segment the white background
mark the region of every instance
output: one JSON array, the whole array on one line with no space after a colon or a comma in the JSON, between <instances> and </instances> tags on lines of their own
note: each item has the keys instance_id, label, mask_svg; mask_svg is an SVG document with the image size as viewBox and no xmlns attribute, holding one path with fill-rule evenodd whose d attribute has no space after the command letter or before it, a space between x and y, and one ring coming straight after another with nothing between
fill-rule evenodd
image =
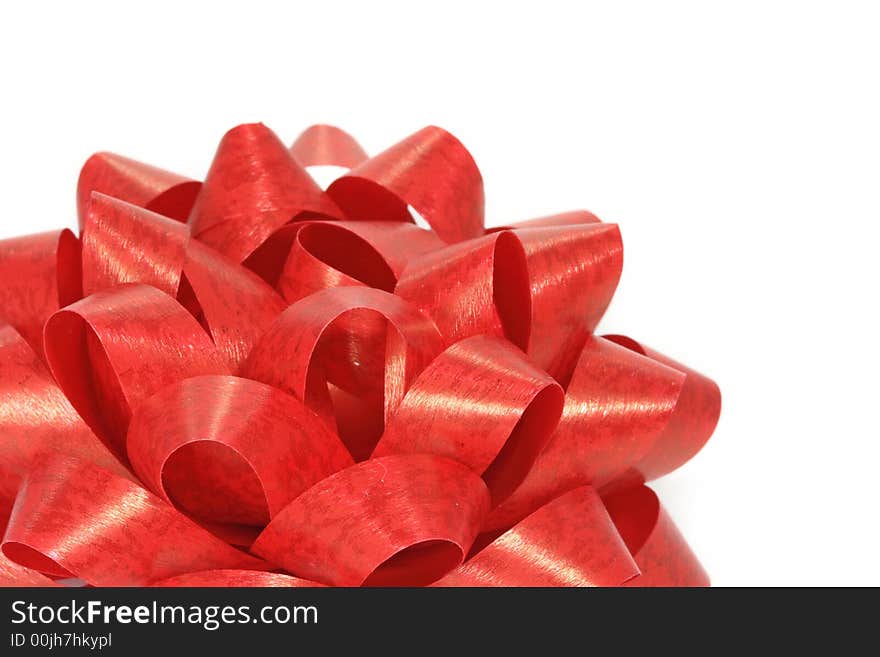
<instances>
[{"instance_id":1,"label":"white background","mask_svg":"<svg viewBox=\"0 0 880 657\"><path fill-rule=\"evenodd\" d=\"M483 171L490 224L583 207L622 227L627 256L620 288L601 330L626 333L715 377L725 394L721 423L705 451L656 487L717 585L880 584L876 467L880 455L878 417L877 227L880 220L880 21L869 3L830 2L644 3L436 3L250 2L234 5L183 3L5 3L0 19L0 237L74 225L77 170L92 151L110 150L201 178L224 131L238 123L263 120L288 142L313 121L335 123L353 132L372 153L428 123L445 126L469 147Z\"/></svg>"}]
</instances>

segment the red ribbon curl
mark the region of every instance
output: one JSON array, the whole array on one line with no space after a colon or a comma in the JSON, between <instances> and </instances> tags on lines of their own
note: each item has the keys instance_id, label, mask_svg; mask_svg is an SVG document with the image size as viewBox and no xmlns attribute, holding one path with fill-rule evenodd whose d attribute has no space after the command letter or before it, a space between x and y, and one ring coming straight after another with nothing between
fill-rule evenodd
<instances>
[{"instance_id":1,"label":"red ribbon curl","mask_svg":"<svg viewBox=\"0 0 880 657\"><path fill-rule=\"evenodd\" d=\"M482 177L472 157L455 136L428 126L371 159L348 133L331 126L311 126L288 148L262 123L236 127L223 137L203 184L111 153L97 153L82 168L76 195L80 237L67 230L0 240L0 531L0 585L51 586L73 577L93 586L527 586L708 585L708 578L647 482L680 467L706 443L720 414L720 391L710 379L627 337L594 335L621 275L622 247L619 229L579 210L485 230ZM305 167L333 164L350 170L323 191ZM415 225L417 212L431 228Z\"/></svg>"}]
</instances>

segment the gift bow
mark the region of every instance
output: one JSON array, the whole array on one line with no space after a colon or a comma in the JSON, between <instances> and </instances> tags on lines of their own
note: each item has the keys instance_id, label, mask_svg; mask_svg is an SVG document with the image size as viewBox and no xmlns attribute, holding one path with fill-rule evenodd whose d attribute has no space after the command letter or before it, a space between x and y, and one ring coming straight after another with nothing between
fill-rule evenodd
<instances>
[{"instance_id":1,"label":"gift bow","mask_svg":"<svg viewBox=\"0 0 880 657\"><path fill-rule=\"evenodd\" d=\"M79 237L65 230L0 241L0 388L0 473L1 583L46 586L71 576L92 585L226 586L413 585L470 586L705 585L709 579L646 483L680 466L702 448L719 418L720 394L712 380L628 338L593 334L621 276L622 246L618 229L581 210L485 230L482 178L470 154L456 138L438 127L425 128L370 159L345 131L313 125L288 149L262 124L237 126L224 136L203 184L114 154L99 153L85 162L78 186ZM323 191L305 168L332 164L350 169ZM431 226L423 230L412 221L416 212Z\"/></svg>"}]
</instances>

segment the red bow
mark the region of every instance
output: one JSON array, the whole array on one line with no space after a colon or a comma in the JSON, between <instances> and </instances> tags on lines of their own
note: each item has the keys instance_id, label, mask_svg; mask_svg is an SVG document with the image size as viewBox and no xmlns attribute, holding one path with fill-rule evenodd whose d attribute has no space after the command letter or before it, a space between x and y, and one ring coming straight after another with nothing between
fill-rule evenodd
<instances>
[{"instance_id":1,"label":"red bow","mask_svg":"<svg viewBox=\"0 0 880 657\"><path fill-rule=\"evenodd\" d=\"M485 230L482 176L462 143L440 128L427 127L371 158L342 130L323 125L307 129L289 150L262 124L238 126L224 136L203 184L113 154L95 154L82 169L77 196L81 236L67 230L0 241L0 410L0 528L5 527L0 584L38 585L73 576L91 585L435 585L456 586L705 585L709 580L646 482L679 467L701 448L717 423L721 397L714 382L626 337L593 335L615 289L623 262L619 230L583 210ZM321 164L351 168L324 192L304 167ZM432 229L415 226L413 213L423 216Z\"/></svg>"}]
</instances>

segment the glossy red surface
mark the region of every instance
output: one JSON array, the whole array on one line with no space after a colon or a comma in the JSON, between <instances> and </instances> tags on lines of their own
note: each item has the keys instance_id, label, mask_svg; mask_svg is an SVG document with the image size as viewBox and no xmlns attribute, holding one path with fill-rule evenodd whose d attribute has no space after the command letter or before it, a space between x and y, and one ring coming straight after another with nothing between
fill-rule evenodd
<instances>
[{"instance_id":1,"label":"glossy red surface","mask_svg":"<svg viewBox=\"0 0 880 657\"><path fill-rule=\"evenodd\" d=\"M637 486L606 496L604 500L607 510L636 562L640 574L627 582L627 586L680 586L701 587L708 586L710 582L708 576L652 490L644 486Z\"/></svg>"},{"instance_id":2,"label":"glossy red surface","mask_svg":"<svg viewBox=\"0 0 880 657\"><path fill-rule=\"evenodd\" d=\"M472 470L452 460L428 454L391 456L369 460L336 474L321 482L296 499L266 528L252 548L255 553L299 576L327 584L343 586L376 585L427 585L461 563L471 546L489 506L489 493L482 481Z\"/></svg>"},{"instance_id":3,"label":"glossy red surface","mask_svg":"<svg viewBox=\"0 0 880 657\"><path fill-rule=\"evenodd\" d=\"M321 587L325 585L284 574L249 570L222 569L203 571L183 574L154 582L151 586L158 587L211 587L215 588L230 587Z\"/></svg>"},{"instance_id":4,"label":"glossy red surface","mask_svg":"<svg viewBox=\"0 0 880 657\"><path fill-rule=\"evenodd\" d=\"M0 246L0 318L18 331L38 354L43 355L43 324L58 309L81 298L82 290L79 240L67 229L2 240Z\"/></svg>"},{"instance_id":5,"label":"glossy red surface","mask_svg":"<svg viewBox=\"0 0 880 657\"><path fill-rule=\"evenodd\" d=\"M23 478L34 464L53 454L67 454L96 464L126 477L127 471L79 416L52 377L46 366L24 339L11 326L0 324L0 398L3 402L0 417L0 523L4 522L11 509Z\"/></svg>"},{"instance_id":6,"label":"glossy red surface","mask_svg":"<svg viewBox=\"0 0 880 657\"><path fill-rule=\"evenodd\" d=\"M358 142L349 134L335 126L319 124L309 127L300 134L290 148L291 155L304 167L319 165L329 165L352 168L367 160L368 156Z\"/></svg>"},{"instance_id":7,"label":"glossy red surface","mask_svg":"<svg viewBox=\"0 0 880 657\"><path fill-rule=\"evenodd\" d=\"M356 167L329 187L328 193L349 218L363 220L382 220L413 221L408 205L418 212L445 242L455 242L477 237L483 233L484 197L482 177L471 155L455 137L440 127L429 126L413 134Z\"/></svg>"},{"instance_id":8,"label":"glossy red surface","mask_svg":"<svg viewBox=\"0 0 880 657\"><path fill-rule=\"evenodd\" d=\"M518 228L514 232L525 248L531 295L531 327L528 353L538 364L563 383L568 383L584 343L597 325L611 300L621 274L623 250L619 229L613 224L588 223L582 224Z\"/></svg>"},{"instance_id":9,"label":"glossy red surface","mask_svg":"<svg viewBox=\"0 0 880 657\"><path fill-rule=\"evenodd\" d=\"M291 231L293 240L277 281L277 287L286 300L291 303L324 288L351 285L363 285L393 292L400 276L409 262L444 245L434 233L406 223L366 221L360 222L316 222L292 225L283 230Z\"/></svg>"},{"instance_id":10,"label":"glossy red surface","mask_svg":"<svg viewBox=\"0 0 880 657\"><path fill-rule=\"evenodd\" d=\"M411 385L405 397L392 416L372 456L376 457L396 453L430 453L449 457L459 461L483 476L492 496L493 505L497 505L520 484L547 443L560 418L564 400L562 389L551 377L530 363L522 352L505 340L483 336L475 336L457 343L438 356Z\"/></svg>"},{"instance_id":11,"label":"glossy red surface","mask_svg":"<svg viewBox=\"0 0 880 657\"><path fill-rule=\"evenodd\" d=\"M3 541L3 553L21 565L55 576L79 578L94 586L122 586L143 585L155 580L189 572L197 568L263 568L263 562L228 545L195 524L137 484L92 464L74 460L53 458L38 465L29 472L21 485Z\"/></svg>"},{"instance_id":12,"label":"glossy red surface","mask_svg":"<svg viewBox=\"0 0 880 657\"><path fill-rule=\"evenodd\" d=\"M492 512L487 529L508 527L566 490L588 484L598 487L613 481L647 454L671 419L684 382L684 375L608 340L591 336L585 345L568 388L562 417L554 434L521 485L505 503Z\"/></svg>"},{"instance_id":13,"label":"glossy red surface","mask_svg":"<svg viewBox=\"0 0 880 657\"><path fill-rule=\"evenodd\" d=\"M46 323L45 332L46 355L53 375L66 396L93 431L119 455L125 454L125 437L132 409L166 386L194 375L228 373L223 357L197 321L171 297L150 286L139 284L124 284L106 291L98 292L55 313Z\"/></svg>"},{"instance_id":14,"label":"glossy red surface","mask_svg":"<svg viewBox=\"0 0 880 657\"><path fill-rule=\"evenodd\" d=\"M209 333L231 370L237 370L260 334L284 308L284 302L274 290L251 271L192 238L188 227L160 215L110 197L95 193L87 210L82 241L84 292L89 294L124 283L138 282L148 284L174 297L194 315Z\"/></svg>"},{"instance_id":15,"label":"glossy red surface","mask_svg":"<svg viewBox=\"0 0 880 657\"><path fill-rule=\"evenodd\" d=\"M304 215L337 218L342 218L340 211L300 164L293 157L274 132L262 124L245 124L232 129L225 134L219 145L206 178L189 216L189 223L195 236L205 243L238 262L243 261L279 227Z\"/></svg>"},{"instance_id":16,"label":"glossy red surface","mask_svg":"<svg viewBox=\"0 0 880 657\"><path fill-rule=\"evenodd\" d=\"M179 221L185 222L202 184L177 174L109 152L100 152L91 156L82 167L77 188L77 208L80 228L82 228L92 193L98 192L159 213Z\"/></svg>"},{"instance_id":17,"label":"glossy red surface","mask_svg":"<svg viewBox=\"0 0 880 657\"><path fill-rule=\"evenodd\" d=\"M266 332L251 353L243 368L243 376L267 383L293 394L320 415L331 429L340 429L341 436L356 459L361 460L369 455L379 438L384 421L397 407L413 379L442 349L441 337L435 325L407 302L392 294L366 287L338 287L313 294L290 306ZM378 434L369 430L376 422L347 422L353 431L342 431L339 413L346 411L380 417ZM337 405L330 386L361 402L356 405Z\"/></svg>"},{"instance_id":18,"label":"glossy red surface","mask_svg":"<svg viewBox=\"0 0 880 657\"><path fill-rule=\"evenodd\" d=\"M54 578L78 577L91 585L220 586L426 585L457 586L530 586L707 585L709 579L653 492L643 484L686 463L708 441L720 414L719 388L707 377L626 337L593 335L621 276L622 248L619 230L582 210L484 229L482 176L464 146L443 129L428 127L370 159L349 135L331 126L311 126L289 149L264 125L235 127L223 138L204 185L115 155L97 154L84 166L77 195L82 235L59 231L0 241L0 527L6 527L0 557L0 585L54 586ZM352 168L323 192L303 167L324 164ZM413 223L413 211L430 223L430 231Z\"/></svg>"},{"instance_id":19,"label":"glossy red surface","mask_svg":"<svg viewBox=\"0 0 880 657\"><path fill-rule=\"evenodd\" d=\"M404 269L395 289L395 294L406 299L434 320L448 344L478 334L505 337L522 349L527 349L530 334L531 302L526 256L522 243L512 232L503 231L452 245L416 258Z\"/></svg>"},{"instance_id":20,"label":"glossy red surface","mask_svg":"<svg viewBox=\"0 0 880 657\"><path fill-rule=\"evenodd\" d=\"M598 495L591 487L581 487L568 492L537 510L474 555L464 564L437 582L438 586L619 586L638 576L639 570Z\"/></svg>"},{"instance_id":21,"label":"glossy red surface","mask_svg":"<svg viewBox=\"0 0 880 657\"><path fill-rule=\"evenodd\" d=\"M148 488L193 516L209 522L263 526L287 504L312 485L354 463L339 438L326 429L320 418L291 396L275 388L251 380L228 376L201 376L187 379L161 390L138 407L127 433L127 451L133 469Z\"/></svg>"},{"instance_id":22,"label":"glossy red surface","mask_svg":"<svg viewBox=\"0 0 880 657\"><path fill-rule=\"evenodd\" d=\"M720 416L721 408L721 396L719 388L712 380L690 368L625 336L611 335L604 337L686 375L684 383L673 414L660 436L651 448L632 468L632 473L646 481L653 480L682 466L700 450L712 434Z\"/></svg>"}]
</instances>

